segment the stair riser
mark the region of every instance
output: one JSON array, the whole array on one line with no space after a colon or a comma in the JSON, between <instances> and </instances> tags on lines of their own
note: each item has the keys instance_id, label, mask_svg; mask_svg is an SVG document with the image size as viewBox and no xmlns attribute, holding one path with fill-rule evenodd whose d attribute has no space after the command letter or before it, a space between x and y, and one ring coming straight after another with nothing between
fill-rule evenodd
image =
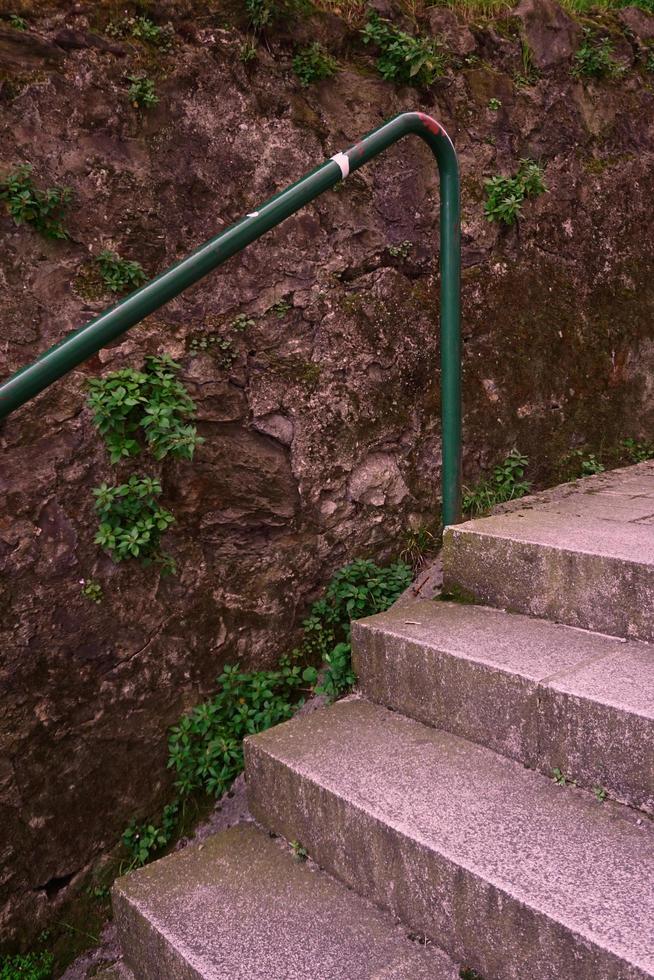
<instances>
[{"instance_id":1,"label":"stair riser","mask_svg":"<svg viewBox=\"0 0 654 980\"><path fill-rule=\"evenodd\" d=\"M457 734L549 775L557 768L585 788L603 787L612 798L654 813L654 726L650 720L613 707L572 696L529 679L441 651L437 651L370 626L353 623L353 661L361 692L369 699L429 725Z\"/></svg>"},{"instance_id":2,"label":"stair riser","mask_svg":"<svg viewBox=\"0 0 654 980\"><path fill-rule=\"evenodd\" d=\"M617 636L654 641L654 569L650 566L579 552L567 551L540 544L534 544L451 527L445 532L443 552L444 572L444 591L453 593L464 592L480 603Z\"/></svg>"},{"instance_id":3,"label":"stair riser","mask_svg":"<svg viewBox=\"0 0 654 980\"><path fill-rule=\"evenodd\" d=\"M647 975L516 900L512 896L409 837L286 766L255 743L246 743L246 763L251 811L270 831L301 842L315 861L355 890L401 918L414 933L425 934L454 958L493 980L548 980L573 976L578 980L646 980Z\"/></svg>"},{"instance_id":4,"label":"stair riser","mask_svg":"<svg viewBox=\"0 0 654 980\"><path fill-rule=\"evenodd\" d=\"M131 969L138 980L206 980L202 973L197 971L178 950L173 947L167 940L127 898L121 891L114 889L112 893L112 904L114 921L126 964Z\"/></svg>"}]
</instances>

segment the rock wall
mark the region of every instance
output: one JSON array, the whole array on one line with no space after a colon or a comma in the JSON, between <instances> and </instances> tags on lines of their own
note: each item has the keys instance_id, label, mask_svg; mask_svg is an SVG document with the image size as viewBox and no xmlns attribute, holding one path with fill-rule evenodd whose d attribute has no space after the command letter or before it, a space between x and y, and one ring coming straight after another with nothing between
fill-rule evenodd
<instances>
[{"instance_id":1,"label":"rock wall","mask_svg":"<svg viewBox=\"0 0 654 980\"><path fill-rule=\"evenodd\" d=\"M440 453L437 318L437 176L428 149L409 139L297 215L0 425L0 891L0 935L36 931L85 880L85 871L115 842L131 817L153 812L167 791L165 729L208 692L224 662L268 666L292 642L305 609L335 568L354 556L397 556L408 528L435 524L439 509ZM453 60L446 76L424 92L381 80L353 24L319 11L269 29L252 62L240 59L246 24L240 6L151 2L150 16L175 28L175 44L169 54L104 33L120 5L23 3L28 32L0 24L0 173L29 160L40 185L67 184L73 191L66 242L52 242L0 215L0 377L18 368L108 304L93 283L92 256L108 246L156 273L311 167L403 108L421 108L442 120L460 152L463 180L465 474L468 482L515 445L530 456L537 481L552 480L571 447L599 448L652 432L654 265L651 228L654 193L654 95L644 63L654 20L631 8L605 22L626 71L616 79L582 85L569 75L580 28L548 0L524 0L516 15L495 23L463 24L447 9L433 8L421 17L421 29L445 36ZM117 471L160 473L177 522L166 537L180 572L170 579L130 561L117 566L94 545L93 485L117 479L85 407L85 380L161 351L176 357L198 407L203 443L193 462L124 465ZM483 178L513 171L523 156L543 162L549 193L526 205L516 228L502 229L483 217ZM291 70L292 47L318 38L341 62L337 76L303 90ZM125 77L142 69L156 80L159 104L140 113L128 101ZM81 580L99 580L105 597L97 606L83 596ZM524 41L537 71L524 84ZM222 339L198 353L199 337ZM243 332L233 325L240 313L251 321Z\"/></svg>"}]
</instances>

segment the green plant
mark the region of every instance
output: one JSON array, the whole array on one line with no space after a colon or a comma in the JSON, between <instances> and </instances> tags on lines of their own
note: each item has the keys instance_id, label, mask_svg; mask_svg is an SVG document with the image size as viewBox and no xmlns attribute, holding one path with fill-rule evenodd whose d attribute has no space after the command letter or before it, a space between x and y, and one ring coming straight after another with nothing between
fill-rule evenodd
<instances>
[{"instance_id":1,"label":"green plant","mask_svg":"<svg viewBox=\"0 0 654 980\"><path fill-rule=\"evenodd\" d=\"M95 260L105 287L112 292L123 292L130 291L145 283L146 277L143 269L139 262L124 259L108 249L103 249Z\"/></svg>"},{"instance_id":2,"label":"green plant","mask_svg":"<svg viewBox=\"0 0 654 980\"><path fill-rule=\"evenodd\" d=\"M508 225L514 224L521 211L522 205L525 199L539 196L547 191L544 181L544 172L542 167L533 161L526 159L521 159L517 173L512 177L496 176L485 180L486 200L484 207L484 213L489 222L498 221Z\"/></svg>"},{"instance_id":3,"label":"green plant","mask_svg":"<svg viewBox=\"0 0 654 980\"><path fill-rule=\"evenodd\" d=\"M329 584L324 597L313 604L309 616L304 622L304 652L314 659L320 658L325 667L316 691L333 700L351 687L355 681L351 663L350 621L388 609L411 583L413 570L402 561L383 568L370 561L360 559L349 564L336 572ZM308 667L304 674L305 680L315 684L318 680L318 670Z\"/></svg>"},{"instance_id":4,"label":"green plant","mask_svg":"<svg viewBox=\"0 0 654 980\"><path fill-rule=\"evenodd\" d=\"M623 73L623 68L613 59L613 50L611 42L608 38L598 39L589 28L585 28L583 41L575 54L572 69L572 75L576 78L598 78L615 77Z\"/></svg>"},{"instance_id":5,"label":"green plant","mask_svg":"<svg viewBox=\"0 0 654 980\"><path fill-rule=\"evenodd\" d=\"M460 980L483 980L483 977L474 970L470 968L464 968L462 967L459 974Z\"/></svg>"},{"instance_id":6,"label":"green plant","mask_svg":"<svg viewBox=\"0 0 654 980\"><path fill-rule=\"evenodd\" d=\"M248 39L239 47L239 58L241 62L248 63L257 58L257 45L255 40Z\"/></svg>"},{"instance_id":7,"label":"green plant","mask_svg":"<svg viewBox=\"0 0 654 980\"><path fill-rule=\"evenodd\" d=\"M244 332L250 328L255 326L255 320L242 313L237 315L234 319L231 324L232 329L240 333Z\"/></svg>"},{"instance_id":8,"label":"green plant","mask_svg":"<svg viewBox=\"0 0 654 980\"><path fill-rule=\"evenodd\" d=\"M52 977L53 958L51 954L43 952L34 952L26 954L19 954L6 956L0 955L0 980L48 980Z\"/></svg>"},{"instance_id":9,"label":"green plant","mask_svg":"<svg viewBox=\"0 0 654 980\"><path fill-rule=\"evenodd\" d=\"M279 10L275 3L270 0L245 0L245 7L252 25L255 29L259 30L273 23L279 17Z\"/></svg>"},{"instance_id":10,"label":"green plant","mask_svg":"<svg viewBox=\"0 0 654 980\"><path fill-rule=\"evenodd\" d=\"M462 506L465 513L473 516L485 513L496 505L525 496L531 488L531 482L524 480L524 474L529 462L528 457L520 453L517 449L513 449L501 464L495 466L489 479L482 480L473 488L464 487Z\"/></svg>"},{"instance_id":11,"label":"green plant","mask_svg":"<svg viewBox=\"0 0 654 980\"><path fill-rule=\"evenodd\" d=\"M22 31L26 31L28 28L28 24L26 20L20 16L15 14L11 14L9 18L9 26L15 30Z\"/></svg>"},{"instance_id":12,"label":"green plant","mask_svg":"<svg viewBox=\"0 0 654 980\"><path fill-rule=\"evenodd\" d=\"M0 200L4 201L6 209L17 226L24 223L29 224L46 237L56 239L65 239L69 236L63 227L62 220L65 209L71 198L70 189L63 187L55 187L42 191L35 187L32 178L32 165L22 164L0 181Z\"/></svg>"},{"instance_id":13,"label":"green plant","mask_svg":"<svg viewBox=\"0 0 654 980\"><path fill-rule=\"evenodd\" d=\"M391 256L406 259L413 247L413 243L409 241L404 241L396 245L392 245L388 247L388 251Z\"/></svg>"},{"instance_id":14,"label":"green plant","mask_svg":"<svg viewBox=\"0 0 654 980\"><path fill-rule=\"evenodd\" d=\"M568 777L559 767L552 769L552 780L558 785L563 787L568 786L576 786L576 782Z\"/></svg>"},{"instance_id":15,"label":"green plant","mask_svg":"<svg viewBox=\"0 0 654 980\"><path fill-rule=\"evenodd\" d=\"M528 43L523 39L521 39L521 50L522 70L516 74L514 80L517 87L522 88L528 87L535 84L538 80L540 76L539 72L534 63L532 51Z\"/></svg>"},{"instance_id":16,"label":"green plant","mask_svg":"<svg viewBox=\"0 0 654 980\"><path fill-rule=\"evenodd\" d=\"M184 387L175 376L181 367L167 355L146 357L142 372L127 368L114 371L102 378L89 380L88 404L93 414L93 421L106 443L112 463L139 454L142 448L142 440L158 461L169 455L177 458L192 459L196 446L203 442L192 422L195 416L195 405Z\"/></svg>"},{"instance_id":17,"label":"green plant","mask_svg":"<svg viewBox=\"0 0 654 980\"><path fill-rule=\"evenodd\" d=\"M291 304L285 300L281 300L270 307L270 312L272 312L276 317L280 319L284 317L289 313L292 308Z\"/></svg>"},{"instance_id":18,"label":"green plant","mask_svg":"<svg viewBox=\"0 0 654 980\"><path fill-rule=\"evenodd\" d=\"M89 580L81 580L82 590L81 588L82 595L90 601L96 604L101 604L103 597L103 589L99 582L90 578Z\"/></svg>"},{"instance_id":19,"label":"green plant","mask_svg":"<svg viewBox=\"0 0 654 980\"><path fill-rule=\"evenodd\" d=\"M338 65L335 59L325 51L320 43L316 42L298 51L292 61L293 70L303 87L307 87L312 83L331 77L338 71Z\"/></svg>"},{"instance_id":20,"label":"green plant","mask_svg":"<svg viewBox=\"0 0 654 980\"><path fill-rule=\"evenodd\" d=\"M631 438L623 439L620 445L632 463L636 463L643 462L654 458L654 445L644 442L639 442Z\"/></svg>"},{"instance_id":21,"label":"green plant","mask_svg":"<svg viewBox=\"0 0 654 980\"><path fill-rule=\"evenodd\" d=\"M225 369L229 369L237 358L237 354L232 342L229 338L222 337L218 334L208 334L207 333L194 335L190 340L187 347L189 353L196 356L202 353L209 353L215 356L221 368Z\"/></svg>"},{"instance_id":22,"label":"green plant","mask_svg":"<svg viewBox=\"0 0 654 980\"><path fill-rule=\"evenodd\" d=\"M438 40L431 37L411 35L397 28L387 20L381 18L375 13L371 13L362 33L364 43L374 45L379 51L376 67L383 78L401 83L412 83L423 86L428 86L445 73L448 61L446 54Z\"/></svg>"},{"instance_id":23,"label":"green plant","mask_svg":"<svg viewBox=\"0 0 654 980\"><path fill-rule=\"evenodd\" d=\"M161 536L175 520L172 514L160 506L156 498L163 492L160 482L154 478L132 475L127 483L109 487L105 482L93 490L96 511L99 517L99 526L94 541L110 554L115 562L138 557L144 565L159 564L164 573L174 573L175 561L161 550Z\"/></svg>"},{"instance_id":24,"label":"green plant","mask_svg":"<svg viewBox=\"0 0 654 980\"><path fill-rule=\"evenodd\" d=\"M599 785L593 786L593 793L597 801L601 803L607 799L607 793L606 789Z\"/></svg>"},{"instance_id":25,"label":"green plant","mask_svg":"<svg viewBox=\"0 0 654 980\"><path fill-rule=\"evenodd\" d=\"M136 16L134 17L126 17L110 23L107 28L107 33L115 37L131 37L157 48L163 52L169 52L173 46L174 36L174 29L170 23L162 26L156 24L146 16Z\"/></svg>"},{"instance_id":26,"label":"green plant","mask_svg":"<svg viewBox=\"0 0 654 980\"><path fill-rule=\"evenodd\" d=\"M500 99L496 98L491 98L488 103L488 108L494 111L498 110L502 107L502 103Z\"/></svg>"},{"instance_id":27,"label":"green plant","mask_svg":"<svg viewBox=\"0 0 654 980\"><path fill-rule=\"evenodd\" d=\"M138 825L134 820L123 833L121 840L131 857L130 870L135 867L140 867L148 863L159 852L169 845L175 836L179 822L180 802L176 800L164 807L161 826L146 824Z\"/></svg>"},{"instance_id":28,"label":"green plant","mask_svg":"<svg viewBox=\"0 0 654 980\"><path fill-rule=\"evenodd\" d=\"M177 787L182 797L198 790L219 798L243 769L242 741L246 735L262 731L290 717L303 701L298 694L303 682L296 654L282 658L278 670L243 672L236 666L226 665L218 679L219 691L213 698L197 706L171 729L168 745L169 751L168 766L175 770Z\"/></svg>"},{"instance_id":29,"label":"green plant","mask_svg":"<svg viewBox=\"0 0 654 980\"><path fill-rule=\"evenodd\" d=\"M142 75L131 75L126 77L130 84L128 91L128 96L134 107L139 108L148 109L152 108L157 104L159 100L156 94L154 81L146 76Z\"/></svg>"},{"instance_id":30,"label":"green plant","mask_svg":"<svg viewBox=\"0 0 654 980\"><path fill-rule=\"evenodd\" d=\"M578 462L582 476L595 475L605 471L605 466L597 459L596 455L591 453L587 454L582 450L574 450L571 456Z\"/></svg>"},{"instance_id":31,"label":"green plant","mask_svg":"<svg viewBox=\"0 0 654 980\"><path fill-rule=\"evenodd\" d=\"M294 857L299 861L305 862L308 857L308 853L306 849L302 845L299 841L295 840L290 842L290 846Z\"/></svg>"},{"instance_id":32,"label":"green plant","mask_svg":"<svg viewBox=\"0 0 654 980\"><path fill-rule=\"evenodd\" d=\"M425 526L421 526L416 529L409 529L405 534L403 547L400 553L400 559L410 565L414 572L418 570L423 563L426 557L440 545L440 536L436 535Z\"/></svg>"}]
</instances>

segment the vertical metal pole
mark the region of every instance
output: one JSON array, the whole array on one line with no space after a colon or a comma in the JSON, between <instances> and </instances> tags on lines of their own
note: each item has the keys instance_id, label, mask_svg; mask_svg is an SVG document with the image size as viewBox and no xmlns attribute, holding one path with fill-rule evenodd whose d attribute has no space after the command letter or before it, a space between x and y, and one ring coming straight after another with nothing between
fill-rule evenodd
<instances>
[{"instance_id":1,"label":"vertical metal pole","mask_svg":"<svg viewBox=\"0 0 654 980\"><path fill-rule=\"evenodd\" d=\"M443 527L461 522L462 422L460 300L460 198L458 168L441 168L441 204L440 227L441 271L440 308L442 460Z\"/></svg>"}]
</instances>

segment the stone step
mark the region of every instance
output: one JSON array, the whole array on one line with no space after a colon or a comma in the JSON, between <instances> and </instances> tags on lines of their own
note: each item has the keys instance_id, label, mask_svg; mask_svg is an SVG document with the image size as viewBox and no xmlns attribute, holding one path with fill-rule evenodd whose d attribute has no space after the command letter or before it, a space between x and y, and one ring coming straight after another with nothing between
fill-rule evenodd
<instances>
[{"instance_id":1,"label":"stone step","mask_svg":"<svg viewBox=\"0 0 654 980\"><path fill-rule=\"evenodd\" d=\"M399 916L414 932L425 934L450 955L490 980L640 980L654 977L654 833L649 820L616 803L599 803L583 790L559 786L547 778L470 741L432 728L364 700L349 699L246 740L246 767L251 808L257 820L274 832L302 842L314 860L355 890Z\"/></svg>"},{"instance_id":2,"label":"stone step","mask_svg":"<svg viewBox=\"0 0 654 980\"><path fill-rule=\"evenodd\" d=\"M406 930L387 915L322 872L294 858L289 850L250 824L241 824L164 858L117 881L112 896L115 919L126 962L138 980L358 980L456 980L460 972L442 952L411 940Z\"/></svg>"},{"instance_id":3,"label":"stone step","mask_svg":"<svg viewBox=\"0 0 654 980\"><path fill-rule=\"evenodd\" d=\"M601 788L613 798L654 813L654 647L484 607L423 600L353 623L353 658L361 692L371 700L423 722L474 741L550 775L555 768L588 789Z\"/></svg>"},{"instance_id":4,"label":"stone step","mask_svg":"<svg viewBox=\"0 0 654 980\"><path fill-rule=\"evenodd\" d=\"M654 641L654 463L644 463L530 497L501 513L448 528L443 538L444 590L466 595L481 603L618 636Z\"/></svg>"}]
</instances>

